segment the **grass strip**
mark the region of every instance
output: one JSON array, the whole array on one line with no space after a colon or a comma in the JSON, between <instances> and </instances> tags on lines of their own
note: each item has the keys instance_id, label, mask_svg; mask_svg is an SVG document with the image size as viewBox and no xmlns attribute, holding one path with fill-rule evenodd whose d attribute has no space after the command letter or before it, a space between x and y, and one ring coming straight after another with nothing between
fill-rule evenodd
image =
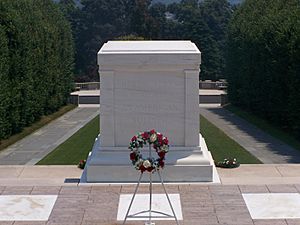
<instances>
[{"instance_id":1,"label":"grass strip","mask_svg":"<svg viewBox=\"0 0 300 225\"><path fill-rule=\"evenodd\" d=\"M37 164L40 165L76 165L82 159L86 159L88 155L92 148L95 139L99 133L99 116L97 116L67 140L50 153ZM201 126L201 133L205 139L209 149L214 157L215 161L221 161L227 157L232 157L237 158L240 163L245 163L250 164L261 163L257 158L252 155L242 147L230 138L223 132L201 116L200 122Z\"/></svg>"},{"instance_id":2,"label":"grass strip","mask_svg":"<svg viewBox=\"0 0 300 225\"><path fill-rule=\"evenodd\" d=\"M296 149L300 151L300 143L297 138L287 132L283 130L279 127L275 125L274 125L267 121L241 109L237 107L230 105L229 105L225 107L226 109L240 117L259 128L275 138L276 138Z\"/></svg>"},{"instance_id":3,"label":"grass strip","mask_svg":"<svg viewBox=\"0 0 300 225\"><path fill-rule=\"evenodd\" d=\"M0 140L0 151L4 149L22 139L39 129L52 121L60 117L64 114L77 107L75 106L77 105L69 104L68 105L61 107L58 111L46 116L42 116L40 120L34 123L28 127L26 127L19 133L13 135L6 139Z\"/></svg>"},{"instance_id":4,"label":"grass strip","mask_svg":"<svg viewBox=\"0 0 300 225\"><path fill-rule=\"evenodd\" d=\"M202 135L205 139L207 146L213 157L216 162L221 161L225 158L236 158L239 163L244 164L258 164L263 163L254 156L233 140L225 134L225 133L215 126L202 116L200 116L200 130Z\"/></svg>"},{"instance_id":5,"label":"grass strip","mask_svg":"<svg viewBox=\"0 0 300 225\"><path fill-rule=\"evenodd\" d=\"M87 158L88 154L92 149L95 139L99 133L99 116L96 117L79 130L73 135L63 143L60 145L40 161L36 165L74 165L78 164L80 160Z\"/></svg>"}]
</instances>

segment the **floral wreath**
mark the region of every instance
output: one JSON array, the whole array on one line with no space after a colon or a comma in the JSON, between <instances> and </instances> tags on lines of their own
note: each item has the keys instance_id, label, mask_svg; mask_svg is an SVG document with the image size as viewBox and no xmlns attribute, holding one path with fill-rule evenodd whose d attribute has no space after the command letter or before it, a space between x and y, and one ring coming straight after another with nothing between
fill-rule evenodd
<instances>
[{"instance_id":1,"label":"floral wreath","mask_svg":"<svg viewBox=\"0 0 300 225\"><path fill-rule=\"evenodd\" d=\"M131 138L131 141L129 145L129 149L131 150L130 157L130 159L136 170L140 170L143 174L144 171L153 172L159 170L159 169L164 167L165 164L164 159L165 161L165 156L169 149L168 141L167 137L164 137L161 133L154 131L156 130L153 130L149 131L141 132ZM158 156L159 157L155 159L154 157L143 158L139 148L143 148L145 144L148 144L154 148Z\"/></svg>"}]
</instances>

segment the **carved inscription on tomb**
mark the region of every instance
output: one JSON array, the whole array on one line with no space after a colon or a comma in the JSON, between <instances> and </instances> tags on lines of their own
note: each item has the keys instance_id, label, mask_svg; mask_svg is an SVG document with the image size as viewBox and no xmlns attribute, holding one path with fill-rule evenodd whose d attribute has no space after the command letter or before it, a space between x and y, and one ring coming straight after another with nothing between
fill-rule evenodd
<instances>
[{"instance_id":1,"label":"carved inscription on tomb","mask_svg":"<svg viewBox=\"0 0 300 225\"><path fill-rule=\"evenodd\" d=\"M184 113L184 109L182 108L182 104L174 103L169 103L158 105L160 104L150 103L145 103L133 104L127 103L129 104L121 104L117 106L115 106L115 111L122 114L131 113L138 114L142 113L155 114L161 114L161 113L165 114L169 114Z\"/></svg>"},{"instance_id":2,"label":"carved inscription on tomb","mask_svg":"<svg viewBox=\"0 0 300 225\"><path fill-rule=\"evenodd\" d=\"M124 114L120 115L117 114L116 125L116 144L122 146L127 144L129 139L137 132L146 130L155 129L163 133L169 137L170 141L172 140L172 145L184 145L184 121L179 115L175 116L161 115L154 116L145 114L141 115Z\"/></svg>"},{"instance_id":3,"label":"carved inscription on tomb","mask_svg":"<svg viewBox=\"0 0 300 225\"><path fill-rule=\"evenodd\" d=\"M132 90L154 93L161 90L162 91L167 90L173 92L184 87L184 76L182 76L183 72L174 72L171 77L170 74L162 72L145 72L142 74L132 72L130 73L116 74L117 79L115 81L115 89Z\"/></svg>"},{"instance_id":4,"label":"carved inscription on tomb","mask_svg":"<svg viewBox=\"0 0 300 225\"><path fill-rule=\"evenodd\" d=\"M185 97L185 93L184 78L180 72L176 74L155 73L145 72L145 74L130 73L117 74L114 86L114 109L116 144L122 146L127 144L129 138L137 132L152 129L156 129L163 133L173 140L173 145L184 145L184 133Z\"/></svg>"}]
</instances>

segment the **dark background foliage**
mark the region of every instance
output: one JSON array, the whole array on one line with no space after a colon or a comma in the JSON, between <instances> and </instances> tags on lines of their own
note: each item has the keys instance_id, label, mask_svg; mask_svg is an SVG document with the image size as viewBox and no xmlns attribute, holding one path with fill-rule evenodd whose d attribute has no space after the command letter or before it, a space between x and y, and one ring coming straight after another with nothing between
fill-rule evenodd
<instances>
[{"instance_id":1,"label":"dark background foliage","mask_svg":"<svg viewBox=\"0 0 300 225\"><path fill-rule=\"evenodd\" d=\"M297 0L246 0L235 12L229 26L226 62L227 70L227 78L229 83L228 94L232 103L265 119L300 137L300 94L299 90L300 80L300 2Z\"/></svg>"},{"instance_id":2,"label":"dark background foliage","mask_svg":"<svg viewBox=\"0 0 300 225\"><path fill-rule=\"evenodd\" d=\"M50 0L1 0L0 3L0 139L5 138L27 126L38 119L42 116L53 112L66 103L70 91L72 86L73 74L72 70L73 64L73 44L71 30L69 23L64 17L58 6Z\"/></svg>"},{"instance_id":3,"label":"dark background foliage","mask_svg":"<svg viewBox=\"0 0 300 225\"><path fill-rule=\"evenodd\" d=\"M161 39L172 40L181 39L192 40L202 52L202 61L200 78L215 80L226 77L229 84L228 93L231 103L270 121L300 137L300 93L298 89L300 84L300 0L246 0L239 5L232 5L226 0L184 0L180 1L122 0L62 0L54 2L50 0L0 0L0 139L19 131L43 115L53 112L65 103L72 86L73 57L75 53L75 81L98 81L96 53L107 40L154 40Z\"/></svg>"},{"instance_id":4,"label":"dark background foliage","mask_svg":"<svg viewBox=\"0 0 300 225\"><path fill-rule=\"evenodd\" d=\"M109 40L120 39L120 37L140 37L146 40L169 39L175 40L180 39L192 40L198 47L202 53L201 79L209 79L216 80L220 78L224 78L224 70L225 38L227 26L233 10L231 5L225 0L207 0L203 1L191 0L185 0L166 5L160 2L155 3L150 0L82 0L80 4L72 0L61 0L59 4L72 25L73 35L75 37L76 53L75 60L76 58L76 81L98 81L96 54L103 44Z\"/></svg>"}]
</instances>

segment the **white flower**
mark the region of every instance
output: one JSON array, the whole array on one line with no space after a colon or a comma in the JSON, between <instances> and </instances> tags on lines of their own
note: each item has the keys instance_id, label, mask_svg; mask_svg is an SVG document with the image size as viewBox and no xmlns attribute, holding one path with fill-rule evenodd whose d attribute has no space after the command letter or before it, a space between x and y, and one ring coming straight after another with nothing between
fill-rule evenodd
<instances>
[{"instance_id":1,"label":"white flower","mask_svg":"<svg viewBox=\"0 0 300 225\"><path fill-rule=\"evenodd\" d=\"M144 162L142 161L144 160L140 159L135 163L135 167L140 167L140 165Z\"/></svg>"},{"instance_id":2,"label":"white flower","mask_svg":"<svg viewBox=\"0 0 300 225\"><path fill-rule=\"evenodd\" d=\"M150 140L151 142L155 142L157 138L157 135L155 133L150 136Z\"/></svg>"},{"instance_id":3,"label":"white flower","mask_svg":"<svg viewBox=\"0 0 300 225\"><path fill-rule=\"evenodd\" d=\"M168 146L167 145L163 145L160 149L165 152L168 150Z\"/></svg>"},{"instance_id":4,"label":"white flower","mask_svg":"<svg viewBox=\"0 0 300 225\"><path fill-rule=\"evenodd\" d=\"M147 168L151 167L151 164L149 160L145 160L143 163L143 165L146 169Z\"/></svg>"}]
</instances>

